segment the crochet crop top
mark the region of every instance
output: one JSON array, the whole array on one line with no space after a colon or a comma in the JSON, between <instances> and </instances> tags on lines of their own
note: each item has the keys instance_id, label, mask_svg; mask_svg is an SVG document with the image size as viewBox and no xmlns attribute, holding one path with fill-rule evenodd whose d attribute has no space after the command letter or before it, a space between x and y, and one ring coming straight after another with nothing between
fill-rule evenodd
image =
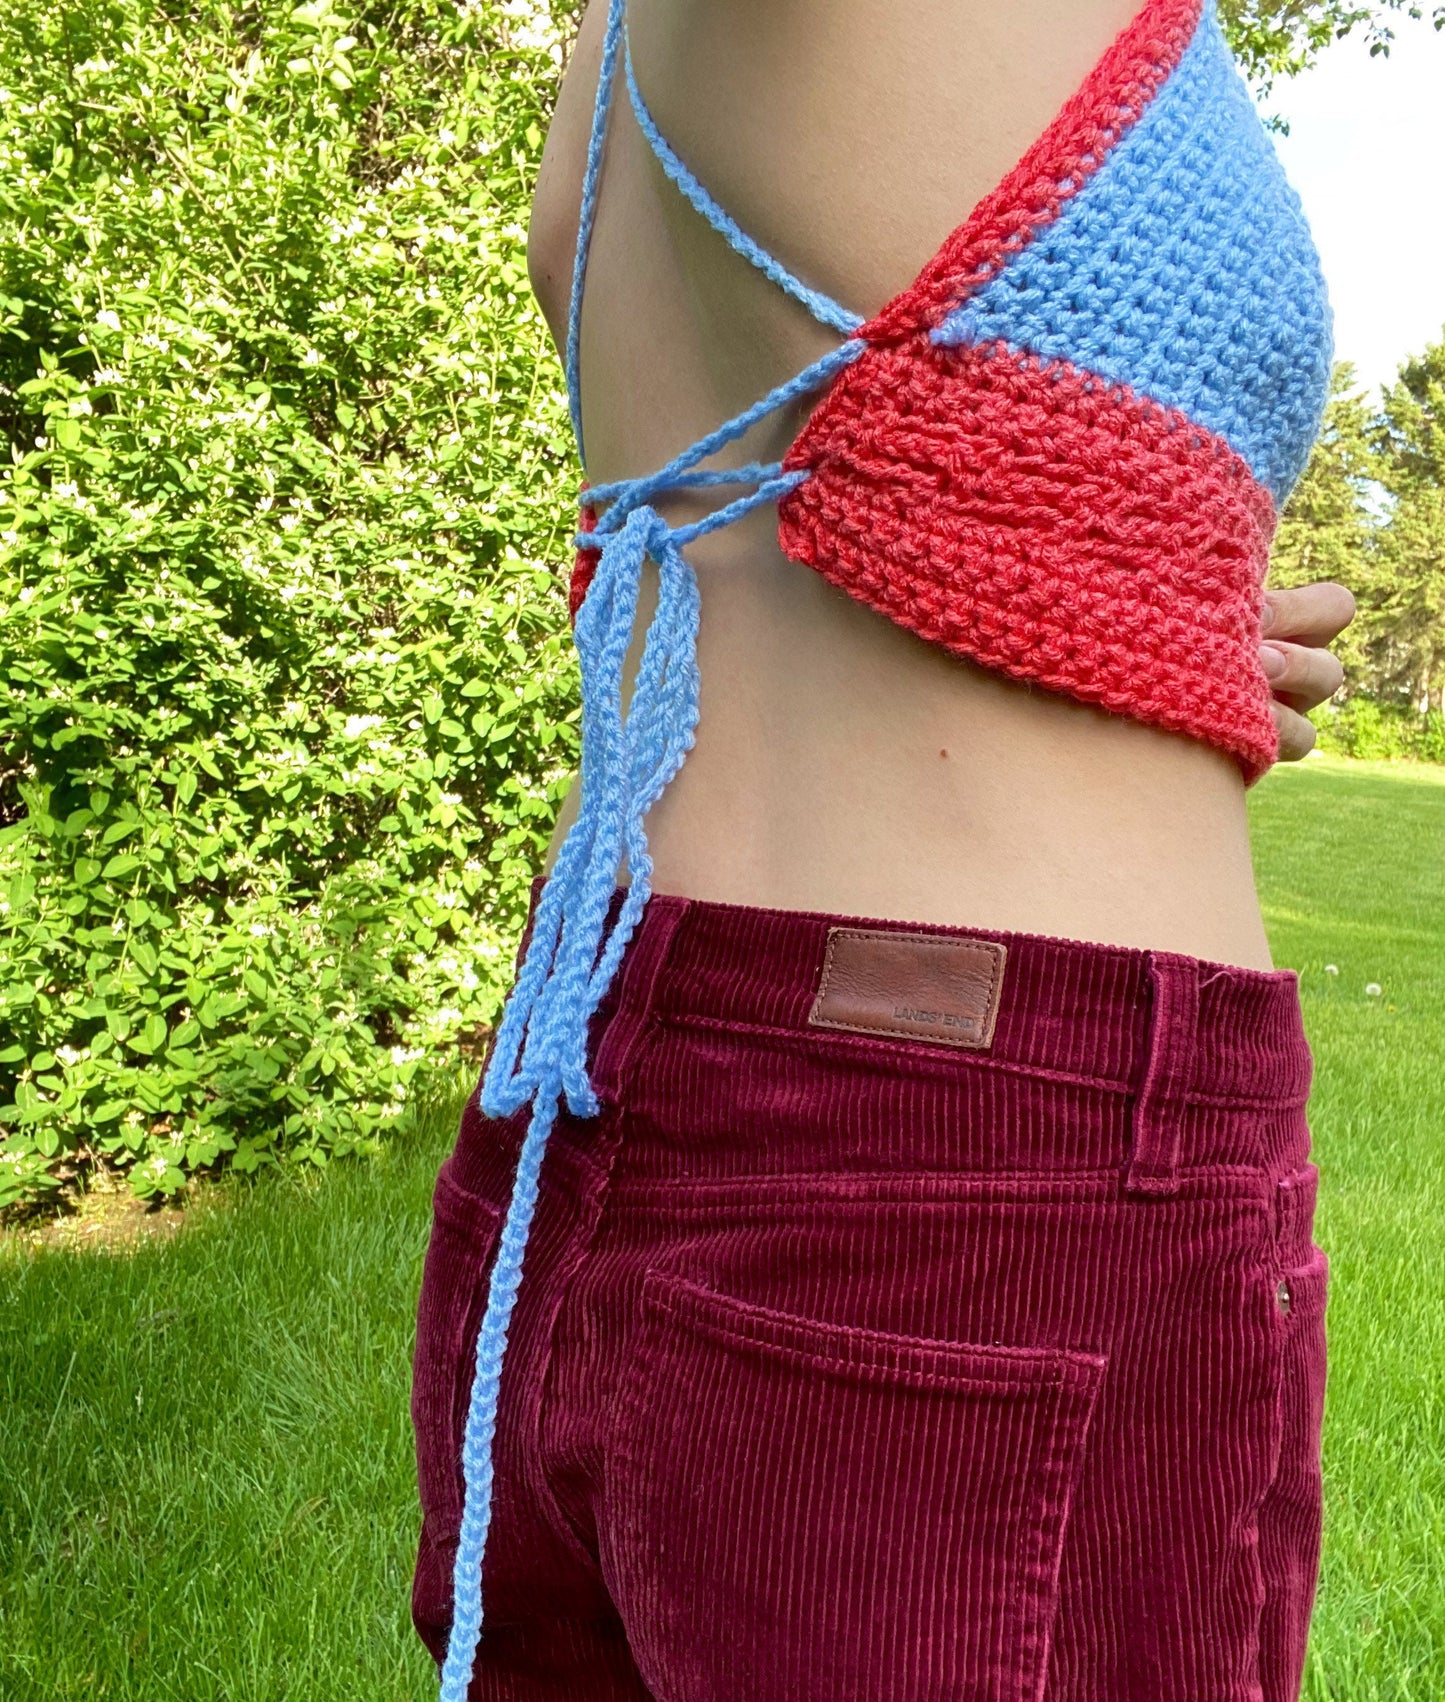
<instances>
[{"instance_id":1,"label":"crochet crop top","mask_svg":"<svg viewBox=\"0 0 1445 1702\"><path fill-rule=\"evenodd\" d=\"M651 890L644 818L690 750L698 711L698 588L684 546L765 503L777 502L781 550L903 627L985 667L1217 746L1254 781L1276 756L1270 692L1258 655L1262 582L1277 514L1304 465L1321 419L1331 368L1330 314L1309 230L1208 0L1148 0L1017 167L946 240L914 282L869 321L808 286L757 245L716 202L661 135L632 74L622 0L610 0L585 176L565 361L574 427L582 447L577 364L581 300L613 84L620 61L636 118L668 177L733 247L843 338L835 350L648 476L586 489L571 600L583 688L581 809L534 908L528 948L498 1028L481 1096L489 1116L532 1108L482 1319L463 1453L465 1493L442 1702L464 1702L481 1623L481 1560L491 1508L491 1448L502 1359L548 1134L562 1105L581 1118L600 1109L586 1070L588 1025L615 973ZM701 465L780 407L812 394L817 405L781 463L714 471ZM663 491L735 486L740 494L697 523L669 527L652 503ZM628 705L623 678L645 559L659 569L659 599ZM630 885L608 929L616 873L625 853Z\"/></svg>"}]
</instances>

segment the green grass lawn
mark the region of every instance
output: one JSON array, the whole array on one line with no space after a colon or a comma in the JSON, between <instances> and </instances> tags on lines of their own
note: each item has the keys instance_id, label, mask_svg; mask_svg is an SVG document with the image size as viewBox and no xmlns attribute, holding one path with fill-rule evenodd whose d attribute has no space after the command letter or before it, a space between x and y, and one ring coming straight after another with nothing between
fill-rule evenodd
<instances>
[{"instance_id":1,"label":"green grass lawn","mask_svg":"<svg viewBox=\"0 0 1445 1702\"><path fill-rule=\"evenodd\" d=\"M124 1253L0 1246L0 1697L6 1702L98 1697L195 1702L329 1702L430 1697L431 1669L409 1629L406 1605L415 1521L407 1399L412 1321L433 1174L452 1136L456 1108L446 1106L377 1162L313 1180L216 1189L174 1240ZM1260 874L1277 962L1300 969L1317 1072L1312 1121L1323 1184L1315 1236L1332 1256L1326 1553L1306 1690L1310 1702L1439 1702L1445 1691L1445 1257L1445 773L1320 760L1274 771L1252 795Z\"/></svg>"},{"instance_id":2,"label":"green grass lawn","mask_svg":"<svg viewBox=\"0 0 1445 1702\"><path fill-rule=\"evenodd\" d=\"M364 1702L432 1696L431 1666L409 1625L407 1604L416 1520L408 1395L415 1298L427 1231L431 1181L452 1136L450 1112L367 1167L337 1167L303 1186L284 1179L220 1190L173 1241L123 1253L66 1251L0 1256L0 1689L4 1702L99 1697L154 1702Z\"/></svg>"},{"instance_id":3,"label":"green grass lawn","mask_svg":"<svg viewBox=\"0 0 1445 1702\"><path fill-rule=\"evenodd\" d=\"M1309 1700L1441 1702L1445 1695L1445 1138L1445 769L1320 760L1273 770L1252 797L1256 859L1275 961L1301 971L1306 1025L1317 1065L1310 1123L1322 1178L1315 1237L1331 1256L1330 1356L1325 1445L1327 1500L1325 1552L1305 1693Z\"/></svg>"}]
</instances>

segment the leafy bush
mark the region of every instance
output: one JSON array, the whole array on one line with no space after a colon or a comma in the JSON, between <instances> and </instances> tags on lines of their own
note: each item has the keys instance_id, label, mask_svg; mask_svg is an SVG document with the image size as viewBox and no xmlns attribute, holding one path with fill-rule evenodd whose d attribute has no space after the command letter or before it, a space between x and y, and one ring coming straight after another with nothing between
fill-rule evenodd
<instances>
[{"instance_id":1,"label":"leafy bush","mask_svg":"<svg viewBox=\"0 0 1445 1702\"><path fill-rule=\"evenodd\" d=\"M539 0L396 0L392 5L158 0L11 0L0 20L0 417L9 446L0 473L0 1204L26 1198L98 1160L127 1168L139 1194L174 1191L198 1167L312 1160L366 1148L495 1012L531 871L575 756L574 679L561 582L572 480L561 385L525 278L525 211L566 20Z\"/></svg>"},{"instance_id":2,"label":"leafy bush","mask_svg":"<svg viewBox=\"0 0 1445 1702\"><path fill-rule=\"evenodd\" d=\"M1400 705L1383 705L1369 696L1356 694L1343 703L1328 703L1313 713L1320 749L1363 759L1445 762L1445 716L1436 710L1426 713Z\"/></svg>"}]
</instances>

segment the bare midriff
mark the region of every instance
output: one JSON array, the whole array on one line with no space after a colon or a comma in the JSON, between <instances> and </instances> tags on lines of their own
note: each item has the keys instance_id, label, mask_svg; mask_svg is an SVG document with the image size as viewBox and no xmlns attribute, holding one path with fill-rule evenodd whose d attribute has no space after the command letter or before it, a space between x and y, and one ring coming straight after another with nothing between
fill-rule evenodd
<instances>
[{"instance_id":1,"label":"bare midriff","mask_svg":"<svg viewBox=\"0 0 1445 1702\"><path fill-rule=\"evenodd\" d=\"M1254 885L1242 775L1233 759L1201 743L995 676L900 629L781 554L771 507L688 546L701 588L701 713L694 750L647 820L656 891L752 905L1029 932L1177 952L1249 967L1272 967ZM805 280L866 315L908 284L942 239L1012 167L1138 7L1131 0L746 0L630 0L637 75L659 124L685 160L747 230ZM836 339L727 247L661 175L623 97L614 102L584 304L580 367L588 477L595 482L648 473L831 347ZM602 18L594 0L563 88L534 208L531 259L538 299L561 340ZM781 457L807 409L768 420L731 456L732 463ZM696 517L704 506L681 496L658 505L670 521ZM552 853L576 811L575 791L562 811ZM652 606L644 595L633 654Z\"/></svg>"}]
</instances>

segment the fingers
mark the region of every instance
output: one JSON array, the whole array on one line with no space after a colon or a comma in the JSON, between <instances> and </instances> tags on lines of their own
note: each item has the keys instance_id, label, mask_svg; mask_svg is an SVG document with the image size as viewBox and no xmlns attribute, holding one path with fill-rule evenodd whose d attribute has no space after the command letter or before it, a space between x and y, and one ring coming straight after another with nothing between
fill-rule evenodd
<instances>
[{"instance_id":1,"label":"fingers","mask_svg":"<svg viewBox=\"0 0 1445 1702\"><path fill-rule=\"evenodd\" d=\"M1323 581L1299 587L1267 591L1264 595L1263 630L1271 639L1285 640L1300 645L1321 647L1333 642L1355 616L1355 600L1348 588L1333 582Z\"/></svg>"},{"instance_id":2,"label":"fingers","mask_svg":"<svg viewBox=\"0 0 1445 1702\"><path fill-rule=\"evenodd\" d=\"M1314 747L1316 734L1305 713L1335 694L1344 680L1343 664L1327 649L1355 616L1355 598L1345 586L1324 581L1304 586L1265 592L1261 627L1268 637L1260 646L1261 661L1274 697L1273 714L1279 736L1279 760L1299 760Z\"/></svg>"},{"instance_id":3,"label":"fingers","mask_svg":"<svg viewBox=\"0 0 1445 1702\"><path fill-rule=\"evenodd\" d=\"M1313 747L1316 740L1316 729L1302 714L1277 701L1272 705L1279 741L1278 759L1282 761L1296 761L1306 756Z\"/></svg>"},{"instance_id":4,"label":"fingers","mask_svg":"<svg viewBox=\"0 0 1445 1702\"><path fill-rule=\"evenodd\" d=\"M1344 669L1338 658L1330 651L1271 639L1260 645L1261 662L1274 696L1293 709L1304 712L1325 701L1338 690L1344 679Z\"/></svg>"}]
</instances>

